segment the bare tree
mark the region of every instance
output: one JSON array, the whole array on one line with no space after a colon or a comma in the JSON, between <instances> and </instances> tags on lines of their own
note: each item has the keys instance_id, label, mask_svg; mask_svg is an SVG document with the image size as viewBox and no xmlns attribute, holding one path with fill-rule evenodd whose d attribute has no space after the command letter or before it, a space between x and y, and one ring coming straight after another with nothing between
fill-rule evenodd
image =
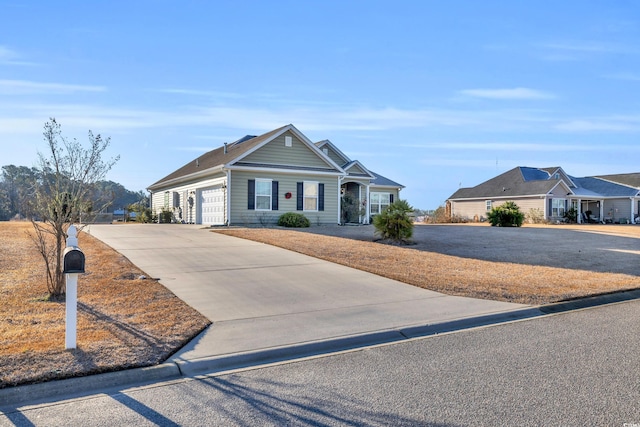
<instances>
[{"instance_id":1,"label":"bare tree","mask_svg":"<svg viewBox=\"0 0 640 427\"><path fill-rule=\"evenodd\" d=\"M89 131L89 148L84 148L76 139L68 140L62 136L60 126L53 117L44 126L43 134L49 150L48 157L39 152L39 175L34 186L34 195L32 208L34 232L31 236L45 263L48 289L51 298L60 297L65 291L65 286L62 259L68 227L74 222L80 221L81 216L92 211L98 212L107 206L109 201L92 199L95 184L102 179L119 159L119 155L105 162L101 156L110 144L110 138L103 139L99 134L95 136Z\"/></svg>"}]
</instances>

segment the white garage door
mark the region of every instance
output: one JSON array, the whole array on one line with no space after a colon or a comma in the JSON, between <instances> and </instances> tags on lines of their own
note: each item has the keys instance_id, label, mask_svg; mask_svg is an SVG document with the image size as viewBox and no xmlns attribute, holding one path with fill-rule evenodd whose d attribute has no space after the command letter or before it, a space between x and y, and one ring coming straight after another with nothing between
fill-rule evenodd
<instances>
[{"instance_id":1,"label":"white garage door","mask_svg":"<svg viewBox=\"0 0 640 427\"><path fill-rule=\"evenodd\" d=\"M217 187L201 190L201 212L202 224L207 225L224 225L224 191L221 186L215 186Z\"/></svg>"}]
</instances>

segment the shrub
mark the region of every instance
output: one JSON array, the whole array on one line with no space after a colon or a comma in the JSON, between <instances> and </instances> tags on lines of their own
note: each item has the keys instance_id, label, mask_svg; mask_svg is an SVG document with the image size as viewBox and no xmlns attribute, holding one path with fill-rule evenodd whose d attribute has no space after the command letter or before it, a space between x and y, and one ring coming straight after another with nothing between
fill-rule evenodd
<instances>
[{"instance_id":1,"label":"shrub","mask_svg":"<svg viewBox=\"0 0 640 427\"><path fill-rule=\"evenodd\" d=\"M525 217L527 222L531 224L543 224L549 221L545 220L543 211L537 208L531 208Z\"/></svg>"},{"instance_id":2,"label":"shrub","mask_svg":"<svg viewBox=\"0 0 640 427\"><path fill-rule=\"evenodd\" d=\"M278 225L286 227L299 228L310 227L310 222L307 217L302 214L292 212L288 212L280 216L278 220Z\"/></svg>"},{"instance_id":3,"label":"shrub","mask_svg":"<svg viewBox=\"0 0 640 427\"><path fill-rule=\"evenodd\" d=\"M398 241L402 241L411 238L413 231L413 222L409 214L413 212L413 208L404 200L398 200L390 205L379 214L373 217L373 224L377 233L379 233L382 239L390 239Z\"/></svg>"},{"instance_id":4,"label":"shrub","mask_svg":"<svg viewBox=\"0 0 640 427\"><path fill-rule=\"evenodd\" d=\"M172 223L174 218L173 215L173 211L170 209L166 208L162 208L161 212L158 214L160 223Z\"/></svg>"},{"instance_id":5,"label":"shrub","mask_svg":"<svg viewBox=\"0 0 640 427\"><path fill-rule=\"evenodd\" d=\"M511 227L520 227L524 220L524 214L520 212L519 208L513 201L508 201L502 205L492 208L488 215L488 220L492 226Z\"/></svg>"}]
</instances>

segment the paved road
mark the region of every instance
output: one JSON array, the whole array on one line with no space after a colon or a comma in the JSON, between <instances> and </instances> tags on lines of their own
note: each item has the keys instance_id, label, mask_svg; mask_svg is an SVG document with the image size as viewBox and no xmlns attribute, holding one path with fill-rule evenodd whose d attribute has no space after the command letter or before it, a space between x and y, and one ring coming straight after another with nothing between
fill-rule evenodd
<instances>
[{"instance_id":1,"label":"paved road","mask_svg":"<svg viewBox=\"0 0 640 427\"><path fill-rule=\"evenodd\" d=\"M178 425L191 426L210 425L239 426L268 425L375 425L491 426L516 425L572 426L597 425L619 426L640 424L640 300L421 339L272 367L162 384L142 389L115 391L77 400L7 411L0 419L0 426L47 426Z\"/></svg>"}]
</instances>

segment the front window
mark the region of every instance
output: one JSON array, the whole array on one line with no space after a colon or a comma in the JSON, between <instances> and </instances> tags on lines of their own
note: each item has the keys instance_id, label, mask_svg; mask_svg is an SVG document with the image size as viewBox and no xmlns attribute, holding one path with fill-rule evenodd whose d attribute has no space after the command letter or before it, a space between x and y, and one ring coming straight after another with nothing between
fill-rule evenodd
<instances>
[{"instance_id":1,"label":"front window","mask_svg":"<svg viewBox=\"0 0 640 427\"><path fill-rule=\"evenodd\" d=\"M379 214L390 205L390 193L384 193L372 192L370 195L371 200L370 205L371 211L371 215Z\"/></svg>"},{"instance_id":2,"label":"front window","mask_svg":"<svg viewBox=\"0 0 640 427\"><path fill-rule=\"evenodd\" d=\"M262 180L256 179L255 188L255 204L256 210L271 210L272 184L272 180Z\"/></svg>"},{"instance_id":3,"label":"front window","mask_svg":"<svg viewBox=\"0 0 640 427\"><path fill-rule=\"evenodd\" d=\"M487 200L486 203L486 211L491 211L492 209L492 202L491 200Z\"/></svg>"},{"instance_id":4,"label":"front window","mask_svg":"<svg viewBox=\"0 0 640 427\"><path fill-rule=\"evenodd\" d=\"M319 195L318 186L318 182L310 182L304 181L304 192L303 190L304 197L304 211L318 211L318 193Z\"/></svg>"},{"instance_id":5,"label":"front window","mask_svg":"<svg viewBox=\"0 0 640 427\"><path fill-rule=\"evenodd\" d=\"M564 199L552 199L552 216L555 217L560 217L564 216L565 212L565 206L566 200Z\"/></svg>"}]
</instances>

